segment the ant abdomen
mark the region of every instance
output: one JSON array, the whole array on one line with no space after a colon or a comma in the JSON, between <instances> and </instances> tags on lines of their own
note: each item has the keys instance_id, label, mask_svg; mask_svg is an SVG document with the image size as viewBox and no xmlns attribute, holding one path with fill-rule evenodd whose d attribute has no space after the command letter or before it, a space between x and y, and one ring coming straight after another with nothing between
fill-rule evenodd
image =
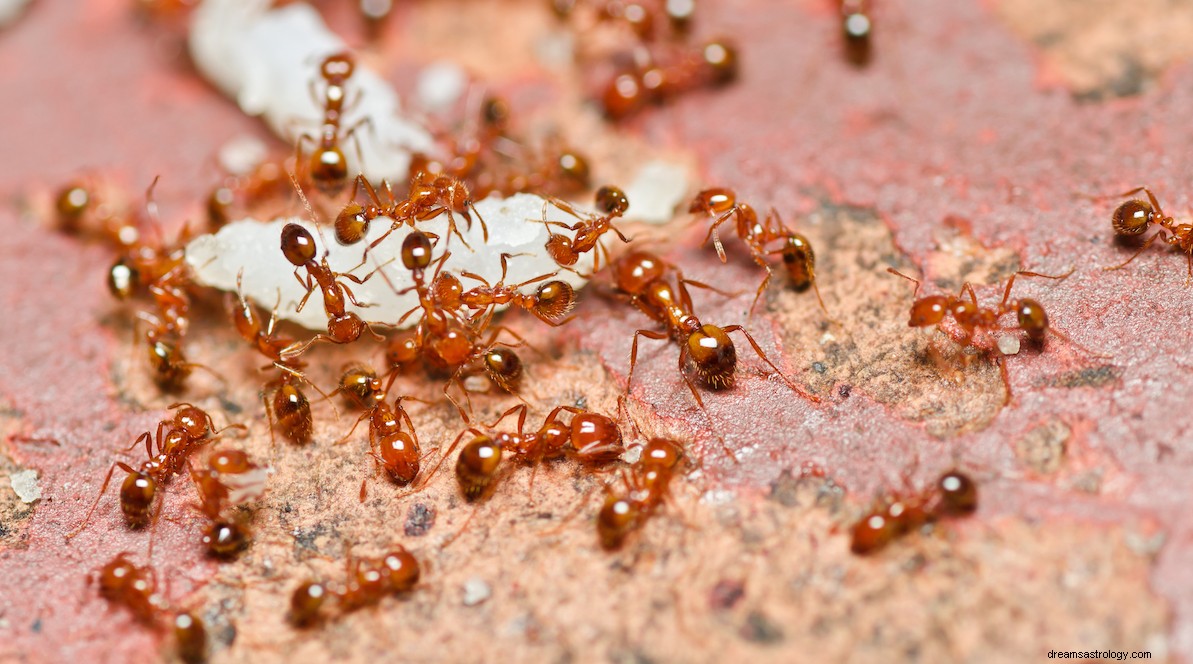
<instances>
[{"instance_id":1,"label":"ant abdomen","mask_svg":"<svg viewBox=\"0 0 1193 664\"><path fill-rule=\"evenodd\" d=\"M791 281L792 287L798 292L803 292L810 288L814 282L815 255L810 243L806 237L797 233L792 233L787 239L781 255Z\"/></svg>"},{"instance_id":2,"label":"ant abdomen","mask_svg":"<svg viewBox=\"0 0 1193 664\"><path fill-rule=\"evenodd\" d=\"M534 302L534 310L542 317L550 321L558 320L570 312L575 303L575 295L573 287L568 283L556 280L545 283L537 289Z\"/></svg>"},{"instance_id":3,"label":"ant abdomen","mask_svg":"<svg viewBox=\"0 0 1193 664\"><path fill-rule=\"evenodd\" d=\"M211 555L217 558L227 559L235 556L247 548L250 538L249 533L240 525L232 522L219 520L214 522L204 534L201 541Z\"/></svg>"},{"instance_id":4,"label":"ant abdomen","mask_svg":"<svg viewBox=\"0 0 1193 664\"><path fill-rule=\"evenodd\" d=\"M1154 208L1147 202L1136 199L1131 199L1118 206L1112 215L1112 227L1117 234L1130 236L1139 235L1145 232L1153 221L1155 216Z\"/></svg>"},{"instance_id":5,"label":"ant abdomen","mask_svg":"<svg viewBox=\"0 0 1193 664\"><path fill-rule=\"evenodd\" d=\"M609 494L597 517L597 529L600 542L603 548L607 550L617 549L622 545L629 533L634 530L638 522L641 510L640 506L634 501L627 498Z\"/></svg>"},{"instance_id":6,"label":"ant abdomen","mask_svg":"<svg viewBox=\"0 0 1193 664\"><path fill-rule=\"evenodd\" d=\"M287 382L279 386L275 392L272 401L273 413L284 434L295 443L302 444L308 442L313 432L313 420L308 400L297 387Z\"/></svg>"},{"instance_id":7,"label":"ant abdomen","mask_svg":"<svg viewBox=\"0 0 1193 664\"><path fill-rule=\"evenodd\" d=\"M190 612L183 612L175 616L173 623L173 628L177 650L180 659L188 664L200 664L207 661L207 633L203 621L196 615Z\"/></svg>"},{"instance_id":8,"label":"ant abdomen","mask_svg":"<svg viewBox=\"0 0 1193 664\"><path fill-rule=\"evenodd\" d=\"M714 325L706 324L688 337L688 351L700 380L710 388L716 390L733 387L736 364L736 351L732 341L722 329Z\"/></svg>"},{"instance_id":9,"label":"ant abdomen","mask_svg":"<svg viewBox=\"0 0 1193 664\"><path fill-rule=\"evenodd\" d=\"M403 486L408 484L414 480L420 469L419 448L417 444L409 434L400 431L391 435L383 437L378 443L382 464L388 475L398 484Z\"/></svg>"},{"instance_id":10,"label":"ant abdomen","mask_svg":"<svg viewBox=\"0 0 1193 664\"><path fill-rule=\"evenodd\" d=\"M315 259L317 251L313 236L301 224L289 223L282 229L280 246L285 257L291 264L297 267L303 266Z\"/></svg>"},{"instance_id":11,"label":"ant abdomen","mask_svg":"<svg viewBox=\"0 0 1193 664\"><path fill-rule=\"evenodd\" d=\"M978 502L978 496L976 484L965 474L954 470L943 474L938 482L941 499L940 511L946 515L966 515L976 511Z\"/></svg>"},{"instance_id":12,"label":"ant abdomen","mask_svg":"<svg viewBox=\"0 0 1193 664\"><path fill-rule=\"evenodd\" d=\"M350 245L361 241L367 234L370 226L371 220L359 203L351 202L344 207L337 217L334 223L334 230L336 241L343 245Z\"/></svg>"},{"instance_id":13,"label":"ant abdomen","mask_svg":"<svg viewBox=\"0 0 1193 664\"><path fill-rule=\"evenodd\" d=\"M571 422L570 442L575 451L574 456L583 463L598 465L618 460L624 451L622 435L616 423L608 417L598 413L584 412L575 414Z\"/></svg>"},{"instance_id":14,"label":"ant abdomen","mask_svg":"<svg viewBox=\"0 0 1193 664\"><path fill-rule=\"evenodd\" d=\"M120 492L120 500L121 508L129 524L133 526L143 526L148 522L153 501L155 496L157 483L149 474L137 471L129 473L122 484Z\"/></svg>"},{"instance_id":15,"label":"ant abdomen","mask_svg":"<svg viewBox=\"0 0 1193 664\"><path fill-rule=\"evenodd\" d=\"M493 347L484 354L484 363L486 371L492 381L504 391L513 393L524 371L521 359L511 348Z\"/></svg>"},{"instance_id":16,"label":"ant abdomen","mask_svg":"<svg viewBox=\"0 0 1193 664\"><path fill-rule=\"evenodd\" d=\"M896 522L886 516L883 510L873 512L862 519L853 527L851 539L851 551L856 554L863 555L874 552L886 546L898 535L898 526Z\"/></svg>"},{"instance_id":17,"label":"ant abdomen","mask_svg":"<svg viewBox=\"0 0 1193 664\"><path fill-rule=\"evenodd\" d=\"M309 626L317 621L320 616L320 611L328 596L328 590L323 584L316 582L306 582L296 588L291 597L289 619L292 624L301 627Z\"/></svg>"},{"instance_id":18,"label":"ant abdomen","mask_svg":"<svg viewBox=\"0 0 1193 664\"><path fill-rule=\"evenodd\" d=\"M1039 343L1044 341L1049 325L1048 317L1043 307L1038 301L1028 298L1020 298L1016 310L1019 327L1023 329L1032 341Z\"/></svg>"},{"instance_id":19,"label":"ant abdomen","mask_svg":"<svg viewBox=\"0 0 1193 664\"><path fill-rule=\"evenodd\" d=\"M501 460L503 450L491 437L481 435L475 438L462 449L456 465L457 479L466 499L471 502L479 498L491 484Z\"/></svg>"}]
</instances>

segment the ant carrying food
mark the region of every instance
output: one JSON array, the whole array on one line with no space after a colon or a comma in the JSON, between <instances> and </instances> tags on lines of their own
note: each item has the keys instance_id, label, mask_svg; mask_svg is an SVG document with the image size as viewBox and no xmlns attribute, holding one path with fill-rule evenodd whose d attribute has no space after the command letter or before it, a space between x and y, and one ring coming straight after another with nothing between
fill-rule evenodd
<instances>
[{"instance_id":1,"label":"ant carrying food","mask_svg":"<svg viewBox=\"0 0 1193 664\"><path fill-rule=\"evenodd\" d=\"M881 550L895 540L915 531L921 527L947 517L963 517L977 510L978 496L976 484L965 474L957 470L950 470L940 476L932 493L904 498L896 497L888 499L857 522L851 530L851 551L861 556Z\"/></svg>"},{"instance_id":2,"label":"ant carrying food","mask_svg":"<svg viewBox=\"0 0 1193 664\"><path fill-rule=\"evenodd\" d=\"M340 191L347 182L348 172L347 160L340 146L342 141L352 136L362 125L371 124L371 119L366 116L349 128L342 128L347 97L346 84L354 72L355 62L351 54L343 52L327 56L320 65L320 76L324 82L324 92L321 100L324 114L317 138L308 133L301 134L296 143L296 162L303 164L302 148L307 141L315 142L316 148L308 162L310 176L317 187L326 194L332 195ZM312 80L312 97L319 99ZM359 153L359 140L357 146Z\"/></svg>"},{"instance_id":3,"label":"ant carrying food","mask_svg":"<svg viewBox=\"0 0 1193 664\"><path fill-rule=\"evenodd\" d=\"M533 294L524 294L521 289L529 285L544 281L558 275L558 271L534 277L512 286L505 285L509 259L518 256L504 253L500 257L502 270L501 277L496 284L491 284L481 276L468 271L460 272L461 276L480 282L480 286L465 290L459 278L449 271L437 270L431 288L433 299L442 310L453 311L466 307L475 311L467 320L476 324L477 329L485 329L497 306L513 305L524 309L548 325L557 326L566 323L565 317L575 304L575 292L569 283L559 280L551 280L539 286Z\"/></svg>"},{"instance_id":4,"label":"ant carrying food","mask_svg":"<svg viewBox=\"0 0 1193 664\"><path fill-rule=\"evenodd\" d=\"M630 534L641 527L669 495L669 485L683 456L683 449L679 443L665 438L653 438L646 445L638 462L621 475L625 491L608 493L596 520L597 533L602 547L608 550L618 549Z\"/></svg>"},{"instance_id":5,"label":"ant carrying food","mask_svg":"<svg viewBox=\"0 0 1193 664\"><path fill-rule=\"evenodd\" d=\"M265 491L266 469L252 462L242 450L224 449L213 452L209 457L206 468L199 469L191 468L191 475L199 494L201 510L211 522L203 537L203 544L211 555L220 558L230 558L248 546L250 535L244 525L226 514L227 510L262 497Z\"/></svg>"},{"instance_id":6,"label":"ant carrying food","mask_svg":"<svg viewBox=\"0 0 1193 664\"><path fill-rule=\"evenodd\" d=\"M728 334L737 331L744 335L758 356L794 391L810 401L819 402L820 398L807 392L790 381L766 355L751 335L739 324L723 328L701 322L695 315L687 285L712 289L705 284L684 278L680 270L652 253L636 251L622 256L614 264L615 287L645 314L666 327L666 332L641 329L634 332L627 386L629 392L637 359L639 337L661 340L673 339L680 347L679 371L698 404L703 408L703 402L688 371L689 365L702 385L713 390L728 389L734 385L737 360L736 350ZM668 270L676 276L674 285L667 278Z\"/></svg>"},{"instance_id":7,"label":"ant carrying food","mask_svg":"<svg viewBox=\"0 0 1193 664\"><path fill-rule=\"evenodd\" d=\"M1174 218L1165 214L1153 193L1146 187L1141 186L1121 194L1120 197L1129 197L1141 192L1147 194L1148 202L1133 198L1119 205L1114 212L1111 219L1112 226L1116 234L1121 237L1134 237L1143 235L1154 223L1161 228L1142 244L1135 254L1119 265L1103 268L1107 270L1119 270L1129 264L1158 239L1162 239L1166 243L1186 254L1188 267L1187 286L1193 279L1193 224L1177 224Z\"/></svg>"},{"instance_id":8,"label":"ant carrying food","mask_svg":"<svg viewBox=\"0 0 1193 664\"><path fill-rule=\"evenodd\" d=\"M724 223L734 221L734 228L738 236L749 249L754 262L767 271L758 289L750 310L753 311L772 276L772 270L766 259L772 255L780 255L789 276L792 287L798 292L804 292L810 287L814 289L821 308L827 316L828 312L815 279L815 255L810 243L806 237L787 228L775 210L769 212L763 222L759 222L757 213L747 203L738 203L733 190L722 188L713 188L700 191L690 204L689 211L693 213L705 213L714 219L705 240L706 244L711 237L721 263L728 261L717 228ZM767 246L777 242L782 242L780 248L768 250Z\"/></svg>"},{"instance_id":9,"label":"ant carrying food","mask_svg":"<svg viewBox=\"0 0 1193 664\"><path fill-rule=\"evenodd\" d=\"M1018 271L1010 277L1004 290L1003 298L995 308L980 307L973 286L966 281L958 296L940 295L917 297L922 285L921 281L897 271L892 267L887 271L916 284L908 322L909 327L924 327L935 326L962 347L979 347L988 351L993 350L984 336L992 332L1017 329L1022 330L1033 343L1042 344L1049 333L1090 355L1098 356L1051 326L1044 308L1037 300L1029 298L1010 299L1010 293L1017 277L1022 276L1062 280L1072 274L1073 270L1061 275L1050 275L1026 271ZM1004 358L1001 353L994 355L1010 400L1011 388ZM1016 324L1008 326L1000 323L1000 318L1012 313L1016 315ZM946 326L945 321L951 318L956 326Z\"/></svg>"},{"instance_id":10,"label":"ant carrying food","mask_svg":"<svg viewBox=\"0 0 1193 664\"><path fill-rule=\"evenodd\" d=\"M561 267L572 268L583 254L595 249L593 273L600 269L600 253L604 253L608 264L608 250L598 242L606 232L612 231L624 242L629 242L628 238L613 225L612 221L623 216L629 207L628 198L620 188L613 186L603 186L595 193L595 202L599 213L595 215L583 214L565 202L555 199L544 202L543 211L543 222L548 228L550 235L545 247L548 253ZM573 224L546 220L547 205L553 205L580 220ZM574 236L570 238L560 233L550 232L552 226L562 227L574 232Z\"/></svg>"},{"instance_id":11,"label":"ant carrying food","mask_svg":"<svg viewBox=\"0 0 1193 664\"><path fill-rule=\"evenodd\" d=\"M528 432L524 430L528 409L523 403L509 409L491 424L485 426L488 433L472 426L458 435L441 460L448 458L466 435L473 434L473 439L463 447L457 460L456 469L457 480L467 500L474 501L483 496L495 479L503 454L507 452L525 463L535 466L544 459L554 459L566 454L589 466L602 465L618 459L624 451L621 432L613 420L601 414L570 406L558 406L547 415L538 431ZM519 413L515 432L495 431L494 427L514 412ZM564 411L574 414L570 423L566 425L557 418Z\"/></svg>"},{"instance_id":12,"label":"ant carrying food","mask_svg":"<svg viewBox=\"0 0 1193 664\"><path fill-rule=\"evenodd\" d=\"M197 407L187 403L177 403L170 406L175 412L172 418L160 421L155 434L146 431L137 438L132 448L144 442L147 457L138 470L118 460L111 466L96 499L81 524L65 536L70 540L86 527L108 486L117 467L127 473L120 490L120 505L127 522L135 527L147 524L158 486L174 475L181 473L190 454L199 447L213 442L229 429L245 429L244 425L236 424L217 430L210 415Z\"/></svg>"}]
</instances>

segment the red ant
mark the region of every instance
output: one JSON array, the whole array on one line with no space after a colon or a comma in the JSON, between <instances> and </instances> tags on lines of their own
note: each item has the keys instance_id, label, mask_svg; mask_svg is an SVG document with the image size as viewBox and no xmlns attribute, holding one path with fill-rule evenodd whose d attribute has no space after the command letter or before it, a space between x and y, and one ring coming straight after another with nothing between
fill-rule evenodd
<instances>
[{"instance_id":1,"label":"red ant","mask_svg":"<svg viewBox=\"0 0 1193 664\"><path fill-rule=\"evenodd\" d=\"M726 41L711 41L696 49L676 48L667 53L655 54L644 50L640 62L630 69L623 71L610 80L602 95L603 109L610 119L619 120L639 111L649 103L663 103L691 90L712 85L725 85L737 77L738 59L735 48Z\"/></svg>"},{"instance_id":2,"label":"red ant","mask_svg":"<svg viewBox=\"0 0 1193 664\"><path fill-rule=\"evenodd\" d=\"M455 234L466 247L471 248L455 223L454 213L463 216L471 228L472 214L476 214L482 228L484 242L488 242L487 225L476 210L470 193L466 185L458 179L448 175L436 175L426 172L419 172L412 176L408 198L397 201L388 183L383 181L381 187L388 201L383 202L375 189L363 175L357 177L350 202L338 214L334 224L336 238L339 243L349 245L361 241L367 234L372 221L379 217L387 217L393 220L390 228L366 247L365 255L403 225L414 227L415 222L428 220L445 213L448 215L448 235ZM355 200L360 187L368 194L369 204L363 206Z\"/></svg>"},{"instance_id":3,"label":"red ant","mask_svg":"<svg viewBox=\"0 0 1193 664\"><path fill-rule=\"evenodd\" d=\"M138 566L128 560L128 553L121 553L98 570L98 583L100 596L111 603L124 606L142 624L156 629L160 627L163 616L171 613L168 603L159 592L156 572L149 566ZM207 645L207 633L203 622L199 616L191 612L174 613L171 621L179 657L189 664L196 664L206 661Z\"/></svg>"},{"instance_id":4,"label":"red ant","mask_svg":"<svg viewBox=\"0 0 1193 664\"><path fill-rule=\"evenodd\" d=\"M814 289L822 311L828 314L815 279L815 255L810 243L806 237L787 228L775 210L770 211L763 222L759 222L757 213L747 203L737 203L733 190L721 188L714 188L700 191L689 207L690 213L705 212L714 219L704 242L712 239L719 258L724 264L727 259L717 228L726 221L734 220L737 235L748 247L755 262L766 270L766 274L758 289L751 307L751 313L756 306L772 275L772 270L765 257L777 254L781 255L794 289L799 292L805 292L810 286ZM784 243L778 249L767 251L767 245L777 241Z\"/></svg>"},{"instance_id":5,"label":"red ant","mask_svg":"<svg viewBox=\"0 0 1193 664\"><path fill-rule=\"evenodd\" d=\"M642 526L669 494L669 484L683 456L683 449L677 442L662 438L654 438L649 441L643 450L640 460L630 468L628 475L623 473L622 478L625 490L620 494L610 492L597 516L596 522L599 539L603 548L610 550L619 548L629 534Z\"/></svg>"},{"instance_id":6,"label":"red ant","mask_svg":"<svg viewBox=\"0 0 1193 664\"><path fill-rule=\"evenodd\" d=\"M191 452L201 445L209 444L231 428L245 430L244 425L236 424L217 430L210 415L197 407L184 403L175 403L169 409L177 409L172 418L160 421L155 435L147 431L137 438L132 448L144 441L147 459L138 470L118 460L111 466L98 495L82 523L66 536L71 539L85 528L104 493L117 467L128 474L121 486L120 497L121 509L130 525L139 526L148 523L158 484L181 472ZM152 450L156 445L157 453Z\"/></svg>"},{"instance_id":7,"label":"red ant","mask_svg":"<svg viewBox=\"0 0 1193 664\"><path fill-rule=\"evenodd\" d=\"M438 270L431 286L432 297L442 310L453 311L465 307L478 311L469 320L475 323L479 317L484 319L477 327L484 330L496 306L514 305L525 309L550 326L558 326L566 322L565 316L575 304L575 293L570 284L559 280L552 280L539 286L533 294L525 294L520 291L523 287L555 277L558 272L538 276L511 286L504 285L508 267L508 259L518 255L503 253L500 257L502 269L501 277L496 284L491 284L481 276L467 271L461 272L461 276L478 281L483 285L465 291L459 278L450 272Z\"/></svg>"},{"instance_id":8,"label":"red ant","mask_svg":"<svg viewBox=\"0 0 1193 664\"><path fill-rule=\"evenodd\" d=\"M308 140L317 143L317 148L311 156L308 165L311 178L319 189L330 195L340 191L347 181L348 167L346 158L340 146L340 141L354 135L355 131L365 124L371 124L371 119L366 117L347 129L342 129L347 92L345 86L354 71L355 65L353 57L347 52L328 55L320 65L320 75L326 84L322 100L324 115L318 138L313 137L308 133L302 133L296 144L296 161L302 164L302 145ZM312 96L318 99L312 82Z\"/></svg>"},{"instance_id":9,"label":"red ant","mask_svg":"<svg viewBox=\"0 0 1193 664\"><path fill-rule=\"evenodd\" d=\"M307 229L297 223L288 223L283 229L281 235L281 249L287 260L296 267L294 276L307 291L295 310L300 312L317 287L321 292L328 321L327 334L320 334L307 341L293 345L282 352L282 357L293 357L301 354L312 344L322 340L338 344L355 342L366 329L380 340L385 340L356 314L346 310L346 300L357 306L366 306L357 300L350 289L340 279L346 279L358 284L366 282L373 273L361 278L349 273L340 273L332 271L327 261L327 252L319 262L315 262L316 246L313 237ZM305 280L297 274L299 269L305 269L307 273Z\"/></svg>"},{"instance_id":10,"label":"red ant","mask_svg":"<svg viewBox=\"0 0 1193 664\"><path fill-rule=\"evenodd\" d=\"M599 247L598 253L594 255L594 272L600 268L600 252L604 252L608 263L608 253L604 246L599 244L600 237L611 229L624 242L629 242L628 238L611 223L613 219L622 217L629 207L628 198L620 188L613 186L604 186L596 191L595 200L598 210L604 214L593 215L580 213L567 203L556 199L544 202L543 213L543 222L550 232L550 226L559 226L575 232L574 237L570 238L564 235L551 232L545 247L549 255L562 267L570 268L575 265L581 255ZM546 220L547 205L553 205L578 219L577 223L569 225L563 222L551 221Z\"/></svg>"},{"instance_id":11,"label":"red ant","mask_svg":"<svg viewBox=\"0 0 1193 664\"><path fill-rule=\"evenodd\" d=\"M401 545L379 560L371 560L349 557L347 563L347 580L342 588L314 581L303 582L292 595L289 621L300 628L320 621L322 609L328 598L333 598L344 613L377 604L388 595L406 593L414 589L421 577L421 568L417 559Z\"/></svg>"},{"instance_id":12,"label":"red ant","mask_svg":"<svg viewBox=\"0 0 1193 664\"><path fill-rule=\"evenodd\" d=\"M503 453L507 451L525 463L536 465L542 460L556 458L567 454L588 465L601 465L617 459L624 451L621 432L614 421L604 415L569 406L558 406L550 412L537 432L524 432L528 408L524 403L509 409L485 428L490 430L490 435L472 426L458 435L442 458L448 458L466 434L474 434L474 438L464 446L457 460L456 469L457 480L467 500L474 501L482 496L495 479ZM492 429L505 418L515 412L519 412L516 430L512 432L496 432ZM557 417L563 410L574 414L570 423L565 425Z\"/></svg>"},{"instance_id":13,"label":"red ant","mask_svg":"<svg viewBox=\"0 0 1193 664\"><path fill-rule=\"evenodd\" d=\"M1061 275L1049 275L1026 271L1018 271L1008 280L1003 297L996 308L979 307L973 286L966 281L958 296L934 295L915 299L911 308L908 323L909 327L922 327L935 326L963 347L977 347L977 334L1012 329L1022 329L1031 341L1041 345L1049 333L1091 355L1097 355L1051 327L1043 306L1036 300L1029 298L1009 299L1010 293L1017 276L1040 277L1057 280L1067 278L1074 270ZM1011 388L1004 357L1000 354L995 357L1010 399ZM922 282L891 268L887 271L912 282L916 285L913 298L917 297ZM1010 313L1016 314L1016 325L1002 326L998 320ZM950 316L956 324L956 328L947 328L944 323Z\"/></svg>"},{"instance_id":14,"label":"red ant","mask_svg":"<svg viewBox=\"0 0 1193 664\"><path fill-rule=\"evenodd\" d=\"M853 526L851 536L851 549L854 554L865 555L880 550L895 540L941 518L967 516L977 510L978 498L976 484L965 474L956 470L945 472L938 480L934 492L929 496L916 496L905 499L896 498L888 501L862 518Z\"/></svg>"},{"instance_id":15,"label":"red ant","mask_svg":"<svg viewBox=\"0 0 1193 664\"><path fill-rule=\"evenodd\" d=\"M551 0L551 7L556 16L562 19L570 18L579 6L590 5L597 21L615 21L623 23L631 29L641 41L652 41L661 37L660 27L666 24L673 33L682 33L688 31L694 12L695 3L690 1L646 2L625 2L621 0L601 0L585 2L584 0Z\"/></svg>"},{"instance_id":16,"label":"red ant","mask_svg":"<svg viewBox=\"0 0 1193 664\"><path fill-rule=\"evenodd\" d=\"M845 57L850 64L861 67L869 63L872 57L872 43L873 21L870 4L870 0L838 0L841 17L842 34Z\"/></svg>"},{"instance_id":17,"label":"red ant","mask_svg":"<svg viewBox=\"0 0 1193 664\"><path fill-rule=\"evenodd\" d=\"M402 405L402 401L410 397L396 396L392 408L385 402L388 394L398 374L393 372L384 388L372 368L359 366L348 369L341 380L341 389L351 396L351 400L362 405L366 410L340 442L345 443L362 421L369 419L369 431L370 453L395 483L404 486L415 480L420 467L420 448L415 428L408 414Z\"/></svg>"},{"instance_id":18,"label":"red ant","mask_svg":"<svg viewBox=\"0 0 1193 664\"><path fill-rule=\"evenodd\" d=\"M228 558L238 553L248 545L249 535L244 526L226 516L225 510L261 498L265 488L266 470L250 461L246 454L239 450L220 450L210 455L207 468L197 470L191 467L191 475L199 493L202 511L211 523L203 538L203 542L211 555L222 558Z\"/></svg>"},{"instance_id":19,"label":"red ant","mask_svg":"<svg viewBox=\"0 0 1193 664\"><path fill-rule=\"evenodd\" d=\"M1193 224L1176 224L1174 218L1165 214L1153 193L1146 187L1138 187L1120 195L1120 197L1132 196L1140 192L1146 193L1149 202L1133 198L1119 205L1114 212L1111 221L1115 233L1122 237L1135 237L1143 234L1154 224L1160 225L1160 230L1145 241L1136 253L1123 263L1103 269L1114 270L1124 268L1159 238L1171 245L1176 247L1187 256L1188 274L1186 285L1193 280Z\"/></svg>"},{"instance_id":20,"label":"red ant","mask_svg":"<svg viewBox=\"0 0 1193 664\"><path fill-rule=\"evenodd\" d=\"M737 353L728 333L739 331L745 336L759 357L794 391L813 402L819 402L820 398L803 390L787 379L762 350L752 336L739 324L723 328L703 323L695 316L687 284L712 289L708 285L684 278L679 269L651 253L638 251L624 255L614 263L615 286L645 314L666 327L667 332L639 329L634 334L627 388L629 392L636 363L639 337L662 340L672 339L680 346L679 363L680 372L698 404L703 408L703 402L692 379L686 370L688 360L702 385L714 390L728 389L734 385ZM668 268L676 275L675 286L665 278Z\"/></svg>"}]
</instances>

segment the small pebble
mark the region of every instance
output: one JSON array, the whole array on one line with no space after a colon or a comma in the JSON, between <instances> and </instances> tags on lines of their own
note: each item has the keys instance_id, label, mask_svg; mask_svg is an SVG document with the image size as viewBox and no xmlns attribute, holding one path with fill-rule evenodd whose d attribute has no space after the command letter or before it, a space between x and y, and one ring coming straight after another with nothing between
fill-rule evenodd
<instances>
[{"instance_id":1,"label":"small pebble","mask_svg":"<svg viewBox=\"0 0 1193 664\"><path fill-rule=\"evenodd\" d=\"M10 477L11 486L21 501L27 504L35 502L41 498L41 493L40 488L37 483L38 478L35 470L30 469L14 472Z\"/></svg>"},{"instance_id":2,"label":"small pebble","mask_svg":"<svg viewBox=\"0 0 1193 664\"><path fill-rule=\"evenodd\" d=\"M464 591L463 604L466 606L474 606L483 602L491 596L491 588L488 583L478 577L474 577L467 580L464 585Z\"/></svg>"},{"instance_id":3,"label":"small pebble","mask_svg":"<svg viewBox=\"0 0 1193 664\"><path fill-rule=\"evenodd\" d=\"M1018 337L1014 335L1004 335L998 338L997 344L1000 351L1003 355L1014 355L1018 353L1020 349L1020 341Z\"/></svg>"}]
</instances>

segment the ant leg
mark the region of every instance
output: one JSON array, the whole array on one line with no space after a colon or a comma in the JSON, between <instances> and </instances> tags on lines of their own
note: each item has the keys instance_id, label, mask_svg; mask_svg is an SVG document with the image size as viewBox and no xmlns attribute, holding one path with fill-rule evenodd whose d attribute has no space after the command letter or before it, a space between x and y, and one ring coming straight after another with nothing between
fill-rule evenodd
<instances>
[{"instance_id":1,"label":"ant leg","mask_svg":"<svg viewBox=\"0 0 1193 664\"><path fill-rule=\"evenodd\" d=\"M295 313L299 313L305 306L307 302L313 293L316 285L314 280L308 272L305 282L298 274L298 267L294 271L294 276L301 286L305 289L305 293L295 309Z\"/></svg>"},{"instance_id":2,"label":"ant leg","mask_svg":"<svg viewBox=\"0 0 1193 664\"><path fill-rule=\"evenodd\" d=\"M528 407L526 404L517 404L506 411L492 423L483 425L487 428L492 429L506 417L517 411L521 411L518 418L518 430L521 434L526 419Z\"/></svg>"},{"instance_id":3,"label":"ant leg","mask_svg":"<svg viewBox=\"0 0 1193 664\"><path fill-rule=\"evenodd\" d=\"M797 386L781 372L777 366L767 357L751 334L740 325L732 325L722 329L727 334L734 331L740 331L747 339L756 353L766 364L772 368L775 372L790 388L809 400L818 403L822 400L819 397L808 392Z\"/></svg>"},{"instance_id":4,"label":"ant leg","mask_svg":"<svg viewBox=\"0 0 1193 664\"><path fill-rule=\"evenodd\" d=\"M339 445L345 444L354 432L361 422L368 418L372 415L372 411L366 411L360 415L348 433L334 444ZM374 444L370 435L370 445Z\"/></svg>"},{"instance_id":5,"label":"ant leg","mask_svg":"<svg viewBox=\"0 0 1193 664\"><path fill-rule=\"evenodd\" d=\"M152 442L152 437L150 432L146 431L136 438L132 444L123 450L123 451L127 452L137 447L143 439L146 447L146 454L147 458L152 459L153 455L151 444ZM159 423L158 433L160 433L162 426L166 424L166 420ZM158 440L159 444L159 452L161 447L161 438L159 434Z\"/></svg>"},{"instance_id":6,"label":"ant leg","mask_svg":"<svg viewBox=\"0 0 1193 664\"><path fill-rule=\"evenodd\" d=\"M489 241L489 235L486 222L476 209L475 205L471 201L467 203L467 207L471 208L472 213L475 214L481 226L483 235L483 241L487 244Z\"/></svg>"},{"instance_id":7,"label":"ant leg","mask_svg":"<svg viewBox=\"0 0 1193 664\"><path fill-rule=\"evenodd\" d=\"M1013 394L1006 362L1006 358L1002 356L995 356L995 362L999 365L1000 375L1006 389L1006 396L1003 403L1003 406L1010 404L1013 398Z\"/></svg>"},{"instance_id":8,"label":"ant leg","mask_svg":"<svg viewBox=\"0 0 1193 664\"><path fill-rule=\"evenodd\" d=\"M1113 266L1102 267L1103 271L1111 271L1121 269L1133 261L1149 247L1153 244L1156 239L1162 236L1165 232L1164 230L1160 230L1146 241L1142 245L1134 254L1123 263Z\"/></svg>"},{"instance_id":9,"label":"ant leg","mask_svg":"<svg viewBox=\"0 0 1193 664\"><path fill-rule=\"evenodd\" d=\"M915 284L915 288L913 292L913 299L917 296L922 284L921 280L915 278L902 273L892 267L888 267L887 270L890 273L903 278L912 282Z\"/></svg>"},{"instance_id":10,"label":"ant leg","mask_svg":"<svg viewBox=\"0 0 1193 664\"><path fill-rule=\"evenodd\" d=\"M1048 332L1056 336L1066 343L1079 349L1092 357L1101 358L1108 358L1112 357L1111 355L1095 352L1088 348L1078 343L1068 336L1060 332L1049 326L1048 328Z\"/></svg>"},{"instance_id":11,"label":"ant leg","mask_svg":"<svg viewBox=\"0 0 1193 664\"><path fill-rule=\"evenodd\" d=\"M764 278L757 290L756 295L749 310L748 317L752 317L755 309L773 274L773 272L770 266L764 262L760 263L766 271ZM821 306L823 309L823 301L821 301ZM817 291L818 299L819 297L819 291Z\"/></svg>"},{"instance_id":12,"label":"ant leg","mask_svg":"<svg viewBox=\"0 0 1193 664\"><path fill-rule=\"evenodd\" d=\"M702 244L702 246L712 239L717 253L722 263L727 263L727 257L722 243L719 236L718 227L730 219L732 215L736 213L738 209L736 205L726 212L715 218Z\"/></svg>"},{"instance_id":13,"label":"ant leg","mask_svg":"<svg viewBox=\"0 0 1193 664\"><path fill-rule=\"evenodd\" d=\"M632 343L630 367L627 376L626 395L631 393L633 373L636 365L638 349L638 341L640 336L658 340L667 340L669 336L665 333L649 330L640 329L635 331ZM697 394L697 401L700 400Z\"/></svg>"},{"instance_id":14,"label":"ant leg","mask_svg":"<svg viewBox=\"0 0 1193 664\"><path fill-rule=\"evenodd\" d=\"M80 533L89 522L104 493L105 493L114 472L117 467L121 467L122 470L127 469L127 472L136 472L121 462L114 462L110 468L103 483L100 491L92 505L88 511L82 523L73 530L66 534L65 538L68 541Z\"/></svg>"},{"instance_id":15,"label":"ant leg","mask_svg":"<svg viewBox=\"0 0 1193 664\"><path fill-rule=\"evenodd\" d=\"M334 343L334 341L330 336L320 333L304 342L295 342L283 349L279 354L280 359L284 362L297 357L304 353L309 347L318 342L325 341Z\"/></svg>"},{"instance_id":16,"label":"ant leg","mask_svg":"<svg viewBox=\"0 0 1193 664\"><path fill-rule=\"evenodd\" d=\"M684 278L681 275L680 280L681 285L690 285L699 288L709 290L725 297L735 297L742 294L742 291L731 292L722 290L703 282ZM767 268L769 273L769 265ZM767 278L769 280L769 274Z\"/></svg>"}]
</instances>

